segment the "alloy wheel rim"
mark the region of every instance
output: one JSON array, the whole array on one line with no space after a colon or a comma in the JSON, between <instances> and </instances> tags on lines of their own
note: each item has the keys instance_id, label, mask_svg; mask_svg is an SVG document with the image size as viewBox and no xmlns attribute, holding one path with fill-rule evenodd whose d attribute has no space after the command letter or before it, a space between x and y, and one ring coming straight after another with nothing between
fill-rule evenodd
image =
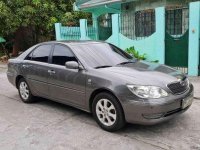
<instances>
[{"instance_id":1,"label":"alloy wheel rim","mask_svg":"<svg viewBox=\"0 0 200 150\"><path fill-rule=\"evenodd\" d=\"M96 107L96 113L98 118L101 123L107 126L112 126L116 121L117 116L115 107L110 100L106 99L100 99L97 104Z\"/></svg>"},{"instance_id":2,"label":"alloy wheel rim","mask_svg":"<svg viewBox=\"0 0 200 150\"><path fill-rule=\"evenodd\" d=\"M20 85L19 89L20 87L20 94L23 99L26 100L29 98L29 91L28 86L25 82L21 82Z\"/></svg>"}]
</instances>

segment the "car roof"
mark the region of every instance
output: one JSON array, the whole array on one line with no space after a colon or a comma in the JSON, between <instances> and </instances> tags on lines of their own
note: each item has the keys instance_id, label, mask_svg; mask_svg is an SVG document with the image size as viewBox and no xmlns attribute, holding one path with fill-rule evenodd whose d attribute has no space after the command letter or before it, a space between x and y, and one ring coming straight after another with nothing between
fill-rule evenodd
<instances>
[{"instance_id":1,"label":"car roof","mask_svg":"<svg viewBox=\"0 0 200 150\"><path fill-rule=\"evenodd\" d=\"M23 53L18 57L17 58L17 59L21 59L21 60L25 59L26 56L34 49L38 46L40 45L49 44L64 44L70 47L71 46L75 45L88 44L97 43L95 44L105 43L107 42L101 41L85 40L75 40L73 41L52 41L40 43L36 45L33 46Z\"/></svg>"},{"instance_id":2,"label":"car roof","mask_svg":"<svg viewBox=\"0 0 200 150\"><path fill-rule=\"evenodd\" d=\"M52 41L40 43L40 45L45 44L51 44L49 43L53 44L51 43L56 44L64 44L73 46L74 45L90 44L94 44L107 43L103 41L86 40L69 40L67 41Z\"/></svg>"}]
</instances>

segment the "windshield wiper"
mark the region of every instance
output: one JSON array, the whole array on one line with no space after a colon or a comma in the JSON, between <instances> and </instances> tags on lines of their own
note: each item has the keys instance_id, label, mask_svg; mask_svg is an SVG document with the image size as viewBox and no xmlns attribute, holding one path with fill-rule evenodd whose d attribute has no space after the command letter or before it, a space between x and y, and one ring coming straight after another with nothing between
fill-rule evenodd
<instances>
[{"instance_id":1,"label":"windshield wiper","mask_svg":"<svg viewBox=\"0 0 200 150\"><path fill-rule=\"evenodd\" d=\"M95 67L95 69L104 68L112 67L113 66L105 65L103 66L99 66Z\"/></svg>"},{"instance_id":2,"label":"windshield wiper","mask_svg":"<svg viewBox=\"0 0 200 150\"><path fill-rule=\"evenodd\" d=\"M134 63L137 61L135 60L136 61L131 61L123 62L116 65L123 65L127 64Z\"/></svg>"}]
</instances>

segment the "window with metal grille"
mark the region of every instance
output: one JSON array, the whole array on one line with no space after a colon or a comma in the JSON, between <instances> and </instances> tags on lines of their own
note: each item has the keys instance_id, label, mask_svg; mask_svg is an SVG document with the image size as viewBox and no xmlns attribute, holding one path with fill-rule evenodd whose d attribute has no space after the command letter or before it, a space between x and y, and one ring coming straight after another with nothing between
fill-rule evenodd
<instances>
[{"instance_id":1,"label":"window with metal grille","mask_svg":"<svg viewBox=\"0 0 200 150\"><path fill-rule=\"evenodd\" d=\"M121 21L120 26L120 33L127 37L128 38L135 40L140 39L147 37L151 35L155 32L156 29L155 24L155 10L149 9L151 10L136 11L138 12L132 11L134 10L129 11L125 11L121 13L120 20Z\"/></svg>"},{"instance_id":2,"label":"window with metal grille","mask_svg":"<svg viewBox=\"0 0 200 150\"><path fill-rule=\"evenodd\" d=\"M178 9L176 10L168 10L166 13L167 26L167 30L170 35L178 35L182 34L182 9Z\"/></svg>"},{"instance_id":3,"label":"window with metal grille","mask_svg":"<svg viewBox=\"0 0 200 150\"><path fill-rule=\"evenodd\" d=\"M185 33L187 31L189 23L189 13L188 8L170 8L172 9L167 9L166 14L166 28L167 32L171 35L181 35Z\"/></svg>"},{"instance_id":4,"label":"window with metal grille","mask_svg":"<svg viewBox=\"0 0 200 150\"><path fill-rule=\"evenodd\" d=\"M135 39L135 21L134 16L135 18L135 12L133 11L123 11L120 16L120 33L124 35L126 37L130 39Z\"/></svg>"},{"instance_id":5,"label":"window with metal grille","mask_svg":"<svg viewBox=\"0 0 200 150\"><path fill-rule=\"evenodd\" d=\"M135 31L136 37L146 37L151 35L151 34L155 32L155 11L153 10L145 10L143 11L137 11L135 14Z\"/></svg>"}]
</instances>

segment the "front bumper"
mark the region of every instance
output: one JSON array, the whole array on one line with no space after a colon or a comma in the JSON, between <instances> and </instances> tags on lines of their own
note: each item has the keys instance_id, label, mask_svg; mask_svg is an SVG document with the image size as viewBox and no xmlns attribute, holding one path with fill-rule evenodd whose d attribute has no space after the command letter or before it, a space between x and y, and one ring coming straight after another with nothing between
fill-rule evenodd
<instances>
[{"instance_id":1,"label":"front bumper","mask_svg":"<svg viewBox=\"0 0 200 150\"><path fill-rule=\"evenodd\" d=\"M191 84L189 90L184 93L180 95L175 95L171 94L168 97L160 99L151 99L143 101L141 100L123 100L122 108L123 106L126 121L130 123L147 125L151 125L163 122L168 120L186 111L191 105L191 102L187 107L183 108L182 109L182 105L183 99L187 99L188 97L192 97L193 99L193 92L194 88Z\"/></svg>"}]
</instances>

